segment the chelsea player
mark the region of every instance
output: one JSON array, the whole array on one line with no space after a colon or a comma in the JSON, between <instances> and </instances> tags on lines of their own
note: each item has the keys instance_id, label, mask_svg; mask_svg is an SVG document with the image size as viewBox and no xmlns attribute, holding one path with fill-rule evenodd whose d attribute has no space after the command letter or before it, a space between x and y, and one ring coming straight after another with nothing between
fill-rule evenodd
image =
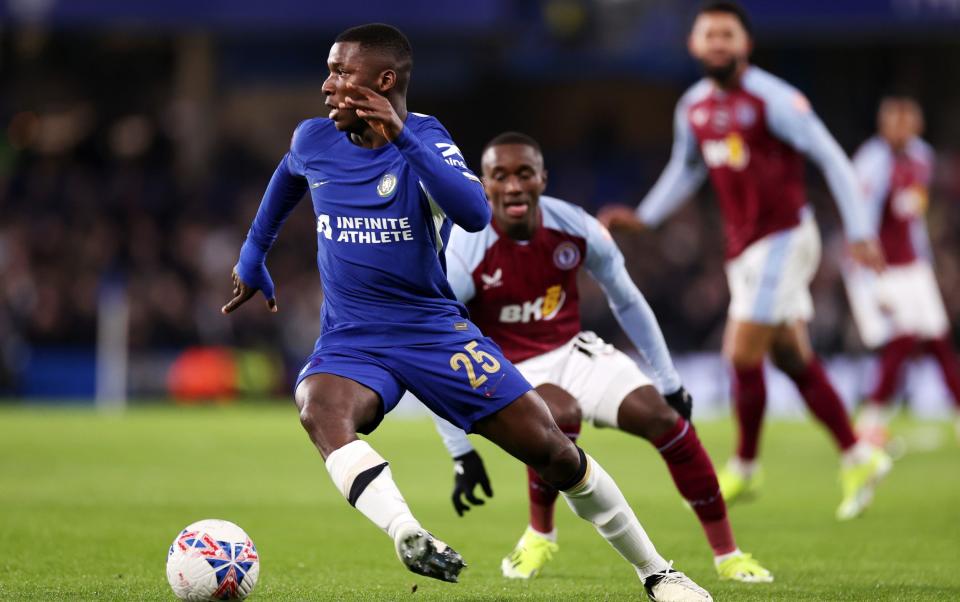
<instances>
[{"instance_id":1,"label":"chelsea player","mask_svg":"<svg viewBox=\"0 0 960 602\"><path fill-rule=\"evenodd\" d=\"M481 183L467 167L456 145L436 118L406 111L406 96L413 55L405 35L389 25L371 24L349 29L338 36L328 56L329 75L322 88L330 115L301 122L268 186L233 273L234 297L221 310L228 314L261 290L271 311L278 311L273 286L264 259L286 217L304 194L309 191L317 219L318 264L324 287L321 337L298 378L295 395L302 425L323 457L333 482L352 505L392 537L399 559L414 573L454 582L465 565L459 554L424 529L413 515L394 482L387 461L356 434L372 432L408 389L436 413L464 430L483 435L526 464L564 495L574 512L591 523L635 569L653 600L711 600L710 595L660 557L612 478L559 430L543 401L498 348L473 325L446 280L444 250L453 222L470 231L483 230L492 216Z\"/></svg>"}]
</instances>

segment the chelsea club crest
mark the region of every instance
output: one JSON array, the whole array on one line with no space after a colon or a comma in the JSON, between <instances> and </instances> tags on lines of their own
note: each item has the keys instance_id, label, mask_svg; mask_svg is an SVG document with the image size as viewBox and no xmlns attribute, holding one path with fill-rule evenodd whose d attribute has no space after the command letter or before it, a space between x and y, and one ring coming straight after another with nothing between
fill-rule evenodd
<instances>
[{"instance_id":1,"label":"chelsea club crest","mask_svg":"<svg viewBox=\"0 0 960 602\"><path fill-rule=\"evenodd\" d=\"M377 187L378 194L382 197L388 197L395 191L398 180L394 174L388 173L383 175Z\"/></svg>"}]
</instances>

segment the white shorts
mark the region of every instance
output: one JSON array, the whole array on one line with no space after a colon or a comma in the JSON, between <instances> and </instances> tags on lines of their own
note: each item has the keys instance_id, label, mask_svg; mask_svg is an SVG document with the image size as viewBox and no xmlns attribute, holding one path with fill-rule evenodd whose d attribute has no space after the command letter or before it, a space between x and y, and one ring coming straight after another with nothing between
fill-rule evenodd
<instances>
[{"instance_id":1,"label":"white shorts","mask_svg":"<svg viewBox=\"0 0 960 602\"><path fill-rule=\"evenodd\" d=\"M562 346L549 352L523 361L514 365L534 387L549 383L562 388L578 400L584 419L599 427L618 427L617 414L623 399L632 391L643 386L652 385L651 381L628 356L607 343L592 332L582 332Z\"/></svg>"},{"instance_id":2,"label":"white shorts","mask_svg":"<svg viewBox=\"0 0 960 602\"><path fill-rule=\"evenodd\" d=\"M752 243L738 256L725 264L731 299L728 317L734 320L773 325L799 320L808 321L813 318L813 304L809 286L818 268L821 250L820 238L816 223L811 214L806 213L799 225L789 229L772 233Z\"/></svg>"},{"instance_id":3,"label":"white shorts","mask_svg":"<svg viewBox=\"0 0 960 602\"><path fill-rule=\"evenodd\" d=\"M949 322L932 267L928 262L919 260L909 264L889 266L880 274L859 266L846 265L844 271L844 279L853 315L864 345L872 349L883 345L893 338L906 335L927 339L941 338L949 331Z\"/></svg>"}]
</instances>

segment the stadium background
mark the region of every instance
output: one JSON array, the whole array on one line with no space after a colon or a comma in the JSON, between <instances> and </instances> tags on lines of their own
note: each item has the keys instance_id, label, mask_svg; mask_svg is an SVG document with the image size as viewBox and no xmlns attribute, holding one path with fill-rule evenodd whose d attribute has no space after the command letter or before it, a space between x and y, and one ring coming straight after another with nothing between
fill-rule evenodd
<instances>
[{"instance_id":1,"label":"stadium background","mask_svg":"<svg viewBox=\"0 0 960 602\"><path fill-rule=\"evenodd\" d=\"M550 174L548 193L579 203L592 212L604 203L638 203L669 158L673 103L698 74L683 45L693 2L588 0L324 3L238 0L228 3L19 0L0 3L0 396L15 399L157 398L170 395L282 397L316 337L322 292L314 264L315 238L309 204L301 203L269 259L282 313L271 316L256 302L227 319L217 312L229 293L229 272L266 182L299 120L320 113L326 53L333 35L349 25L376 19L407 30L416 50L410 109L440 116L475 169L485 140L506 129L523 130L542 141ZM940 282L953 324L960 321L960 1L848 0L795 3L747 1L757 29L754 62L802 88L848 154L874 131L876 103L886 91L913 94L927 112L927 138L939 153L929 219ZM701 411L726 412L726 372L716 358L727 302L719 219L706 185L698 198L657 232L618 237L632 274L654 309ZM837 213L817 169L809 168L809 182L825 245L825 258L813 288L817 311L812 330L817 349L828 355L846 401L853 403L869 384L872 365L855 332L837 268L842 249ZM586 325L619 346L629 348L597 287L585 279L582 307ZM948 401L932 366L914 366L905 388L927 414L944 411ZM774 411L801 411L788 384L773 380Z\"/></svg>"}]
</instances>

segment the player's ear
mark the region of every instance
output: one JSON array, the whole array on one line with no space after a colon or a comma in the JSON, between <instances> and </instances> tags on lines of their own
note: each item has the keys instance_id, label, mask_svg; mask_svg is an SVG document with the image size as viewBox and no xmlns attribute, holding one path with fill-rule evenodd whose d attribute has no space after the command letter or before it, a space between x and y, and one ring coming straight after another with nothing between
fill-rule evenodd
<instances>
[{"instance_id":1,"label":"player's ear","mask_svg":"<svg viewBox=\"0 0 960 602\"><path fill-rule=\"evenodd\" d=\"M387 69L380 73L378 80L378 92L383 94L394 88L397 83L397 72L391 69Z\"/></svg>"},{"instance_id":2,"label":"player's ear","mask_svg":"<svg viewBox=\"0 0 960 602\"><path fill-rule=\"evenodd\" d=\"M539 193L542 194L545 190L547 185L548 179L548 171L542 168L540 176L541 181L539 189Z\"/></svg>"}]
</instances>

